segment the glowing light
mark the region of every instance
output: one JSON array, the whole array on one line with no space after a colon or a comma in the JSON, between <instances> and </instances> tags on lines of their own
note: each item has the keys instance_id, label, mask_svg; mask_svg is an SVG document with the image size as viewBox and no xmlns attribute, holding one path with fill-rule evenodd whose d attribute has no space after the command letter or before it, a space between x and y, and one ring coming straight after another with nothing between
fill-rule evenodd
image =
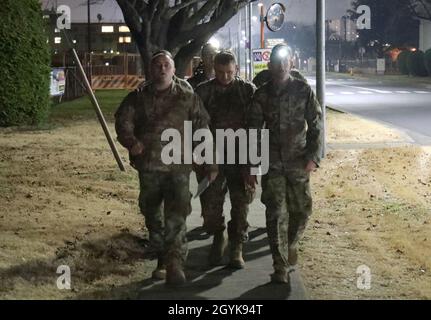
<instances>
[{"instance_id":1,"label":"glowing light","mask_svg":"<svg viewBox=\"0 0 431 320\"><path fill-rule=\"evenodd\" d=\"M288 56L288 50L284 48L282 50L281 48L278 52L278 56L281 58L284 58Z\"/></svg>"},{"instance_id":2,"label":"glowing light","mask_svg":"<svg viewBox=\"0 0 431 320\"><path fill-rule=\"evenodd\" d=\"M213 38L210 39L209 42L214 48L219 49L220 47L220 41L217 39L213 37Z\"/></svg>"}]
</instances>

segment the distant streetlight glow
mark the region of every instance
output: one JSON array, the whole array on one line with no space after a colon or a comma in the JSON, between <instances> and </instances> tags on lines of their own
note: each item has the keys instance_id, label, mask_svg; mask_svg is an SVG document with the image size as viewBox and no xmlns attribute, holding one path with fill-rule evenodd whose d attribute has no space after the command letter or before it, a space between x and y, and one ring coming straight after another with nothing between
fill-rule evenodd
<instances>
[{"instance_id":1,"label":"distant streetlight glow","mask_svg":"<svg viewBox=\"0 0 431 320\"><path fill-rule=\"evenodd\" d=\"M217 39L213 37L213 38L210 39L209 42L214 48L219 49L220 47L220 41Z\"/></svg>"}]
</instances>

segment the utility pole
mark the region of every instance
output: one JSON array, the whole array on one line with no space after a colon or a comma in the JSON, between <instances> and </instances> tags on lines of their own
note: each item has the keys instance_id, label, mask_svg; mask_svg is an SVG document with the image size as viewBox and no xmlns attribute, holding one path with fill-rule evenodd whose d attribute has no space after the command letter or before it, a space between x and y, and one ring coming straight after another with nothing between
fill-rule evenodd
<instances>
[{"instance_id":1,"label":"utility pole","mask_svg":"<svg viewBox=\"0 0 431 320\"><path fill-rule=\"evenodd\" d=\"M249 66L249 78L250 82L253 78L252 61L253 61L252 54L252 3L250 2L248 6L248 18L249 16L248 25L248 42L249 56L248 60L250 61Z\"/></svg>"},{"instance_id":2,"label":"utility pole","mask_svg":"<svg viewBox=\"0 0 431 320\"><path fill-rule=\"evenodd\" d=\"M90 8L91 8L90 4L90 0L87 0L87 40L88 52L87 54L88 58L87 62L88 70L88 79L91 87L92 80L91 79L92 70L91 69L91 21Z\"/></svg>"},{"instance_id":3,"label":"utility pole","mask_svg":"<svg viewBox=\"0 0 431 320\"><path fill-rule=\"evenodd\" d=\"M241 11L239 11L238 16L238 22L237 39L237 44L238 52L237 57L239 69L239 76L241 76Z\"/></svg>"},{"instance_id":4,"label":"utility pole","mask_svg":"<svg viewBox=\"0 0 431 320\"><path fill-rule=\"evenodd\" d=\"M248 12L246 6L244 9L245 16L244 31L244 50L245 74L245 78L248 79L248 70L247 45L247 39L246 35L247 31L248 15Z\"/></svg>"},{"instance_id":5,"label":"utility pole","mask_svg":"<svg viewBox=\"0 0 431 320\"><path fill-rule=\"evenodd\" d=\"M325 65L325 10L326 5L325 0L316 0L317 4L316 9L316 45L316 92L317 98L322 108L323 126L323 140L324 138L323 147L323 157L327 156L326 155L326 112L325 89L326 74Z\"/></svg>"}]
</instances>

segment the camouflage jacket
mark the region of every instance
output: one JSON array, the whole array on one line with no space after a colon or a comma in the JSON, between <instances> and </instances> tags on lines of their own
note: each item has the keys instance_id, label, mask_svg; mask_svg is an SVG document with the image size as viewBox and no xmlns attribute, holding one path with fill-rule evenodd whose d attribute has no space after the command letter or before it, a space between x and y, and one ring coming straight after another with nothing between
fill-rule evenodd
<instances>
[{"instance_id":1,"label":"camouflage jacket","mask_svg":"<svg viewBox=\"0 0 431 320\"><path fill-rule=\"evenodd\" d=\"M256 88L252 83L245 81L237 76L228 87L224 88L218 84L216 79L211 80L203 83L196 88L196 92L201 98L204 103L204 105L210 116L210 128L215 138L216 136L216 129L231 129L235 131L246 128L246 113L250 106L253 94ZM239 165L240 145L236 143L235 150L235 163ZM224 157L224 163L228 163L227 152L227 138L225 138L224 151L224 155L220 154L218 155Z\"/></svg>"},{"instance_id":2,"label":"camouflage jacket","mask_svg":"<svg viewBox=\"0 0 431 320\"><path fill-rule=\"evenodd\" d=\"M192 89L196 89L198 85L209 80L205 75L205 74L202 69L202 72L200 72L196 74L192 77L187 80L189 84L194 88Z\"/></svg>"},{"instance_id":3,"label":"camouflage jacket","mask_svg":"<svg viewBox=\"0 0 431 320\"><path fill-rule=\"evenodd\" d=\"M184 121L191 121L193 131L208 127L209 117L203 106L202 102L186 81L176 78L167 92L158 94L150 81L129 94L123 101L115 114L115 127L119 142L129 151L137 141L143 142L144 148L143 154L138 156L130 156L131 163L139 171L159 171L168 172L172 171L191 172L192 166L188 164L178 165L177 164L167 165L162 162L161 156L162 150L169 142L162 141L162 132L167 129L177 129L181 135L181 144L180 148L182 163L184 163ZM210 166L210 170L216 170L216 166Z\"/></svg>"},{"instance_id":4,"label":"camouflage jacket","mask_svg":"<svg viewBox=\"0 0 431 320\"><path fill-rule=\"evenodd\" d=\"M269 130L269 163L270 169L279 170L283 170L305 168L307 160L313 160L318 166L322 158L323 138L323 126L322 109L313 92L309 85L303 81L290 77L289 81L282 87L275 88L272 81L267 83L257 90L253 98L253 102L250 110L247 116L247 124L248 128L260 129L264 127Z\"/></svg>"},{"instance_id":5,"label":"camouflage jacket","mask_svg":"<svg viewBox=\"0 0 431 320\"><path fill-rule=\"evenodd\" d=\"M216 129L231 129L236 130L241 128L245 128L246 122L246 115L247 111L250 106L253 94L257 88L250 82L245 81L238 77L236 77L232 83L227 88L223 88L217 84L217 80L215 79L202 83L196 88L196 92L201 98L204 103L205 108L208 112L210 116L210 128L214 135Z\"/></svg>"}]
</instances>

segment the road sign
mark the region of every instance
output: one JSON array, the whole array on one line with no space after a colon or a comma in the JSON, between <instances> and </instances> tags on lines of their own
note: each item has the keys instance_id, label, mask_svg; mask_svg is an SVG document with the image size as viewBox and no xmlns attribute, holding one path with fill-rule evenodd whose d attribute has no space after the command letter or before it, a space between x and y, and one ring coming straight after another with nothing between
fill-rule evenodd
<instances>
[{"instance_id":1,"label":"road sign","mask_svg":"<svg viewBox=\"0 0 431 320\"><path fill-rule=\"evenodd\" d=\"M253 78L259 73L264 70L268 69L268 62L270 61L271 49L254 49L253 52Z\"/></svg>"}]
</instances>

